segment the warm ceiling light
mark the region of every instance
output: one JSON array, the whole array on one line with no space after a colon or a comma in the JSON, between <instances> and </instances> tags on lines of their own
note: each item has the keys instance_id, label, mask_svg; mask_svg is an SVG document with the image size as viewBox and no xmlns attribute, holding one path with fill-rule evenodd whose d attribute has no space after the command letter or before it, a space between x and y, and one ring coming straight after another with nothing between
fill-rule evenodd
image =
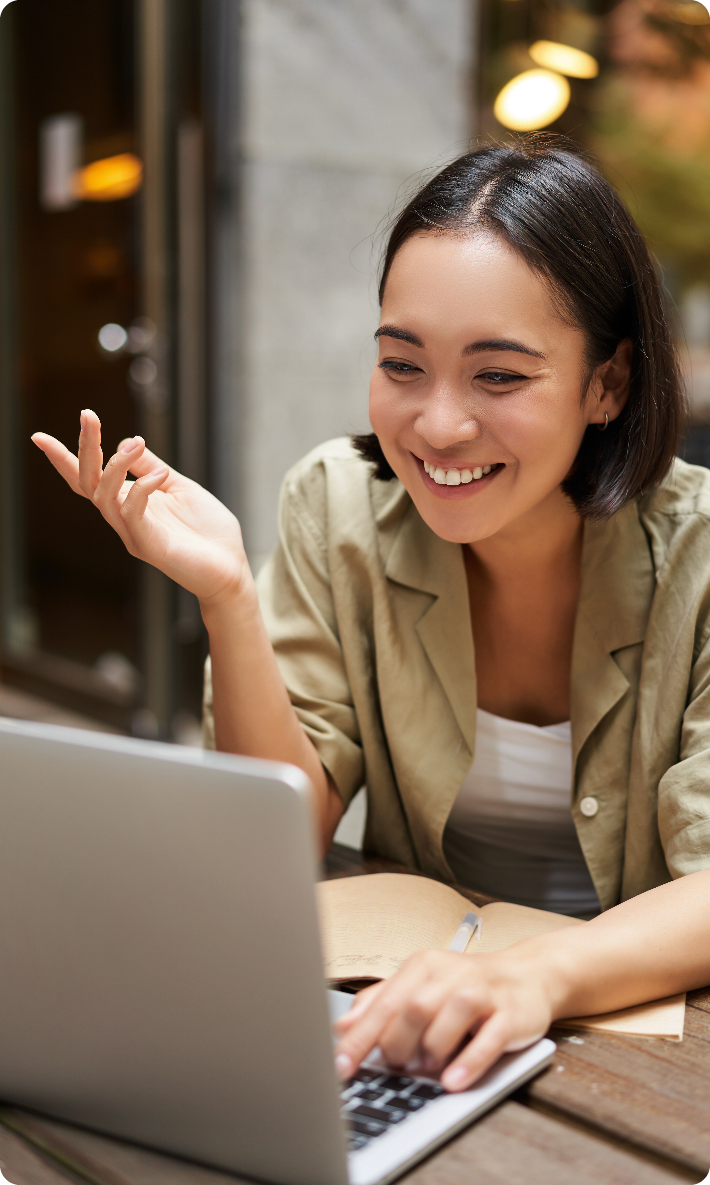
<instances>
[{"instance_id":1,"label":"warm ceiling light","mask_svg":"<svg viewBox=\"0 0 710 1185\"><path fill-rule=\"evenodd\" d=\"M590 79L596 77L599 71L599 66L595 58L585 52L564 44L543 40L538 40L529 49L529 53L533 60L540 66L574 78Z\"/></svg>"},{"instance_id":2,"label":"warm ceiling light","mask_svg":"<svg viewBox=\"0 0 710 1185\"><path fill-rule=\"evenodd\" d=\"M530 131L547 126L559 117L568 105L570 98L570 88L566 79L559 74L543 69L533 69L516 76L498 94L494 106L494 115L503 126L516 131Z\"/></svg>"},{"instance_id":3,"label":"warm ceiling light","mask_svg":"<svg viewBox=\"0 0 710 1185\"><path fill-rule=\"evenodd\" d=\"M110 201L129 197L140 188L142 180L142 162L132 153L124 153L96 161L77 171L74 180L75 193L79 199L87 201Z\"/></svg>"}]
</instances>

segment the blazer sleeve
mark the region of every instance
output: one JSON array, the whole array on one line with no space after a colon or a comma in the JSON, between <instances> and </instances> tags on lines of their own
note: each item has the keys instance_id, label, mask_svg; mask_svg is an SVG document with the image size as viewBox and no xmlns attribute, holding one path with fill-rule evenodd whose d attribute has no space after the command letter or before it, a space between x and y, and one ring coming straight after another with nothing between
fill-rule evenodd
<instances>
[{"instance_id":1,"label":"blazer sleeve","mask_svg":"<svg viewBox=\"0 0 710 1185\"><path fill-rule=\"evenodd\" d=\"M679 762L669 768L660 780L658 798L659 830L669 871L674 878L694 872L710 868L710 638L708 636L693 665L687 705L682 720Z\"/></svg>"},{"instance_id":2,"label":"blazer sleeve","mask_svg":"<svg viewBox=\"0 0 710 1185\"><path fill-rule=\"evenodd\" d=\"M279 509L279 536L277 546L256 580L261 608L279 667L300 725L314 744L346 807L364 781L364 763L358 722L342 647L330 578L327 533L327 483L322 464L304 469L302 463L288 474L282 486ZM215 747L209 664L206 668L203 724L205 746Z\"/></svg>"}]
</instances>

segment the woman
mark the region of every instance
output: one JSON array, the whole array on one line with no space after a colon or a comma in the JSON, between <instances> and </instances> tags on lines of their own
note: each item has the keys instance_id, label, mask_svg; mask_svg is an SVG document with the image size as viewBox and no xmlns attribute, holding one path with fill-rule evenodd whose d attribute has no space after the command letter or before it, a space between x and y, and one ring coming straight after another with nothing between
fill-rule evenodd
<instances>
[{"instance_id":1,"label":"woman","mask_svg":"<svg viewBox=\"0 0 710 1185\"><path fill-rule=\"evenodd\" d=\"M535 140L466 155L431 180L402 213L391 234L383 271L379 356L371 384L371 436L318 448L286 477L281 505L280 544L255 589L234 517L206 492L168 469L135 437L103 469L98 419L82 412L78 460L50 436L33 437L75 491L93 500L133 554L154 564L199 597L210 641L215 744L221 750L293 762L310 776L318 831L325 851L348 802L364 780L368 788L368 847L434 875L513 899L590 917L586 925L530 939L494 956L423 952L391 979L362 993L341 1028L337 1065L345 1078L376 1043L396 1065L419 1057L430 1070L448 1063L441 1080L450 1089L466 1088L506 1049L524 1047L559 1017L602 1012L706 984L710 976L710 673L710 474L675 461L683 403L658 280L638 229L607 183L575 154Z\"/></svg>"}]
</instances>

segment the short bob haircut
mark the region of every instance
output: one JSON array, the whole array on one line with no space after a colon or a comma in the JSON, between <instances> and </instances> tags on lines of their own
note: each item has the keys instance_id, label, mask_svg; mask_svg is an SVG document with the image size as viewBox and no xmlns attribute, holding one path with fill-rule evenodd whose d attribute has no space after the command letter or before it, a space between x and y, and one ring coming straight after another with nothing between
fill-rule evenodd
<instances>
[{"instance_id":1,"label":"short bob haircut","mask_svg":"<svg viewBox=\"0 0 710 1185\"><path fill-rule=\"evenodd\" d=\"M586 430L576 460L562 487L581 515L594 519L604 519L663 480L678 449L685 416L685 400L661 287L644 238L627 209L608 182L564 140L537 135L509 145L487 147L460 157L427 182L405 207L392 226L383 262L379 292L381 301L392 262L405 241L422 232L468 236L482 229L496 234L548 283L561 316L585 333L588 376L582 395L583 399L595 367L611 358L621 340L629 337L634 345L629 397L621 414L601 433L595 424ZM375 434L352 438L359 453L375 465L375 477L387 481L394 477Z\"/></svg>"}]
</instances>

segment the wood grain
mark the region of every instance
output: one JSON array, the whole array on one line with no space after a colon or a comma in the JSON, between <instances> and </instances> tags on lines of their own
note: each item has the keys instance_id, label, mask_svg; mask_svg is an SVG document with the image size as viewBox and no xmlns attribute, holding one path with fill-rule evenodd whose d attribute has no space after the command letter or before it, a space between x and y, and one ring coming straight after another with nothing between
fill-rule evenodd
<instances>
[{"instance_id":1,"label":"wood grain","mask_svg":"<svg viewBox=\"0 0 710 1185\"><path fill-rule=\"evenodd\" d=\"M608 1143L604 1139L508 1100L403 1178L403 1185L492 1185L642 1185L669 1185L673 1182L698 1180L694 1176L638 1156L633 1150L627 1150Z\"/></svg>"},{"instance_id":2,"label":"wood grain","mask_svg":"<svg viewBox=\"0 0 710 1185\"><path fill-rule=\"evenodd\" d=\"M674 1185L694 1180L693 1176L658 1164L629 1150L620 1148L553 1117L537 1112L510 1100L480 1120L401 1179L403 1185L472 1185L510 1185L511 1181L534 1185L623 1185ZM73 1167L83 1180L94 1185L236 1185L245 1179L193 1165L147 1150L16 1111L7 1117L29 1137ZM66 1185L66 1180L51 1170L52 1176L32 1178L19 1173L15 1185Z\"/></svg>"},{"instance_id":3,"label":"wood grain","mask_svg":"<svg viewBox=\"0 0 710 1185\"><path fill-rule=\"evenodd\" d=\"M579 1031L574 1042L567 1031L553 1030L551 1036L558 1041L558 1063L564 1070L542 1076L526 1087L526 1096L532 1101L542 1102L555 1111L575 1117L601 1132L610 1134L698 1173L698 1180L707 1173L710 1162L710 1013L692 1006L686 1010L685 1038L680 1042Z\"/></svg>"},{"instance_id":4,"label":"wood grain","mask_svg":"<svg viewBox=\"0 0 710 1185\"><path fill-rule=\"evenodd\" d=\"M68 1185L69 1181L77 1181L41 1157L22 1140L5 1128L0 1125L0 1169L6 1180L14 1185Z\"/></svg>"},{"instance_id":5,"label":"wood grain","mask_svg":"<svg viewBox=\"0 0 710 1185\"><path fill-rule=\"evenodd\" d=\"M687 999L687 1006L697 1008L706 1012L710 1012L710 987L688 992Z\"/></svg>"},{"instance_id":6,"label":"wood grain","mask_svg":"<svg viewBox=\"0 0 710 1185\"><path fill-rule=\"evenodd\" d=\"M73 1174L73 1179L97 1185L239 1185L247 1185L245 1178L206 1168L134 1145L30 1114L17 1109L2 1108L0 1120L46 1155L53 1156ZM66 1185L67 1177L47 1177L47 1185ZM17 1185L35 1185L31 1181L17 1180ZM46 1185L41 1178L36 1185Z\"/></svg>"}]
</instances>

